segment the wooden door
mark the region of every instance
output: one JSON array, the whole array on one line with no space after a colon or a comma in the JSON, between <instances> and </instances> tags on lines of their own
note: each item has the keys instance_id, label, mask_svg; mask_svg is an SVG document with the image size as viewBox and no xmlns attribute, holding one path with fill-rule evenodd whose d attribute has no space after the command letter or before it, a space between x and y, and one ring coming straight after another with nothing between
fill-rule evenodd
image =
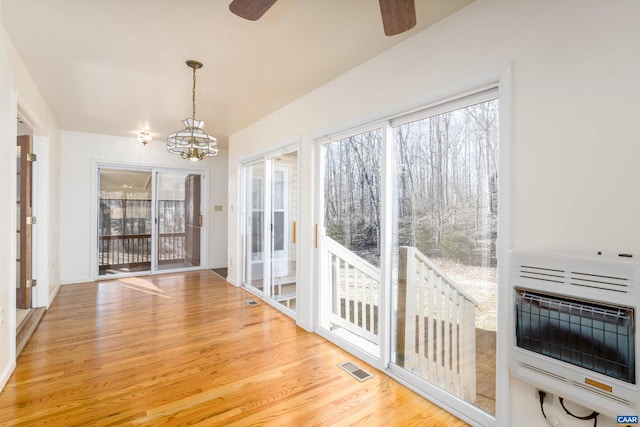
<instances>
[{"instance_id":1,"label":"wooden door","mask_svg":"<svg viewBox=\"0 0 640 427\"><path fill-rule=\"evenodd\" d=\"M31 146L30 136L18 136L17 141L17 225L17 241L19 245L17 252L17 261L16 306L23 309L31 308L31 229L33 220L32 213L31 177L32 173Z\"/></svg>"}]
</instances>

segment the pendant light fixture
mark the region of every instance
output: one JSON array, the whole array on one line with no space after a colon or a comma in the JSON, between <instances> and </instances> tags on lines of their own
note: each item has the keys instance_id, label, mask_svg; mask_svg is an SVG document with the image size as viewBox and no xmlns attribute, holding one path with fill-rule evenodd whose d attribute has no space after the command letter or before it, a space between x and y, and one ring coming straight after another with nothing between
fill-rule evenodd
<instances>
[{"instance_id":1,"label":"pendant light fixture","mask_svg":"<svg viewBox=\"0 0 640 427\"><path fill-rule=\"evenodd\" d=\"M196 70L202 68L203 64L194 60L188 60L186 63L188 67L192 68L193 72L192 107L192 117L183 120L185 128L168 136L167 143L167 150L171 153L179 155L184 159L195 161L199 161L207 157L217 156L218 152L217 140L214 136L206 134L203 130L204 125L204 121L200 120L196 120Z\"/></svg>"}]
</instances>

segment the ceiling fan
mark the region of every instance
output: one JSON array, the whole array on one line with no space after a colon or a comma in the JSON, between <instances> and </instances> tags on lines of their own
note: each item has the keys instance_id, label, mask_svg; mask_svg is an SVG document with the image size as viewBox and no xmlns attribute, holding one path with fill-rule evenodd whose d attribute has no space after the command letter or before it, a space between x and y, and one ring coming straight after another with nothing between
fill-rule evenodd
<instances>
[{"instance_id":1,"label":"ceiling fan","mask_svg":"<svg viewBox=\"0 0 640 427\"><path fill-rule=\"evenodd\" d=\"M414 27L416 23L415 5L414 0L379 0L385 35L390 36L395 35L406 31ZM270 7L274 5L277 0L233 0L229 6L231 12L243 18L254 21L259 19Z\"/></svg>"}]
</instances>

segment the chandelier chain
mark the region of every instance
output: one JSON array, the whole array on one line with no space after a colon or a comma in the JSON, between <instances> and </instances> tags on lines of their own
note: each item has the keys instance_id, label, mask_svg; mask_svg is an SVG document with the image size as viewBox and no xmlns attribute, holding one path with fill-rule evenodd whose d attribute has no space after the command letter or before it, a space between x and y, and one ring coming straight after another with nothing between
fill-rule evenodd
<instances>
[{"instance_id":1,"label":"chandelier chain","mask_svg":"<svg viewBox=\"0 0 640 427\"><path fill-rule=\"evenodd\" d=\"M193 114L192 116L195 121L196 113L196 69L197 68L193 67L193 87L192 94Z\"/></svg>"}]
</instances>

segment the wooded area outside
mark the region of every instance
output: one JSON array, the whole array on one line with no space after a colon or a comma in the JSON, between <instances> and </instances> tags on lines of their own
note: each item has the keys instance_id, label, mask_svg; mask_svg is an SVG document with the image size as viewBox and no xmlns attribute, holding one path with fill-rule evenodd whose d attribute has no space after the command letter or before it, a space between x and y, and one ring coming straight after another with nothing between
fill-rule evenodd
<instances>
[{"instance_id":1,"label":"wooded area outside","mask_svg":"<svg viewBox=\"0 0 640 427\"><path fill-rule=\"evenodd\" d=\"M381 182L380 159L382 134L380 128L372 131L351 136L331 143L326 147L325 168L325 227L328 236L376 266L380 265L380 210Z\"/></svg>"},{"instance_id":2,"label":"wooded area outside","mask_svg":"<svg viewBox=\"0 0 640 427\"><path fill-rule=\"evenodd\" d=\"M450 259L467 265L496 267L497 212L498 194L497 180L498 106L497 99L395 127L397 147L397 187L398 246L415 246L428 257Z\"/></svg>"},{"instance_id":3,"label":"wooded area outside","mask_svg":"<svg viewBox=\"0 0 640 427\"><path fill-rule=\"evenodd\" d=\"M396 153L396 184L397 246L415 246L428 257L446 258L470 265L496 267L497 211L497 150L498 108L497 99L398 126L394 128ZM375 265L379 265L380 240L381 156L382 130L377 129L332 142L326 146L325 162L324 215L327 235Z\"/></svg>"}]
</instances>

